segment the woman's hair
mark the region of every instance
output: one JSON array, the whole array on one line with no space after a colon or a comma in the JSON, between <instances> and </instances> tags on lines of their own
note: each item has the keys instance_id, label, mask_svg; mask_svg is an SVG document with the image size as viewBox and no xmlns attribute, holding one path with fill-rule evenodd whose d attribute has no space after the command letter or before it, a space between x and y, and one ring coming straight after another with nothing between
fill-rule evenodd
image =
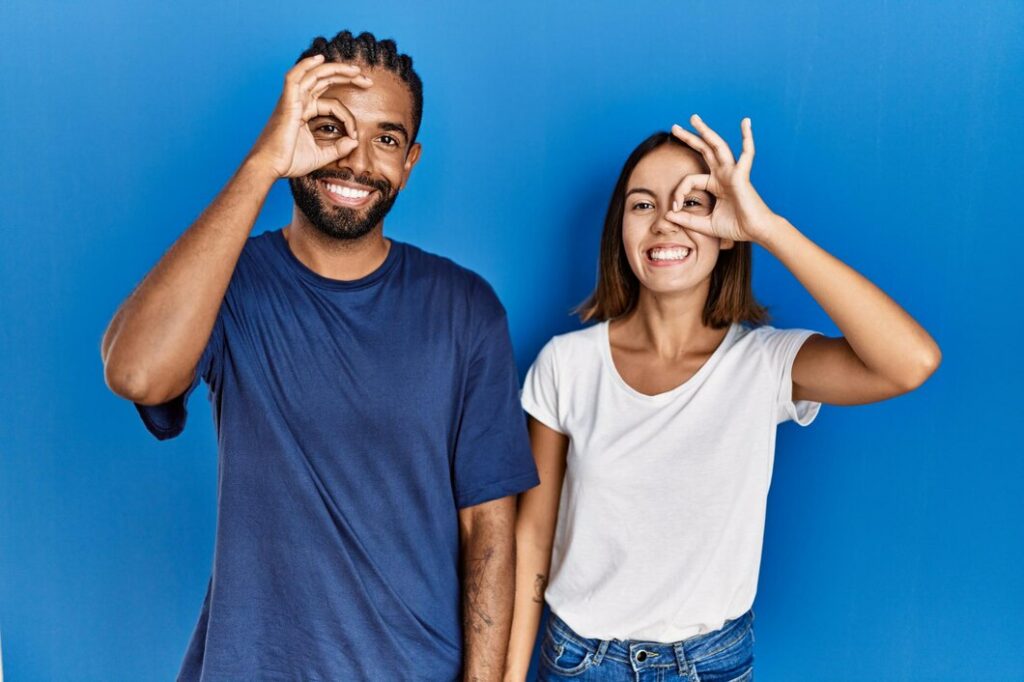
<instances>
[{"instance_id":1,"label":"woman's hair","mask_svg":"<svg viewBox=\"0 0 1024 682\"><path fill-rule=\"evenodd\" d=\"M572 311L584 322L609 320L633 311L638 299L640 284L627 259L623 244L622 232L625 194L630 176L637 165L647 154L663 145L675 144L688 149L693 149L668 132L656 132L639 144L627 158L614 188L605 219L601 241L597 285L591 295ZM731 249L721 250L710 278L710 285L702 316L703 324L715 328L722 328L734 322L766 323L769 316L765 308L756 302L751 287L752 260L750 243L737 241Z\"/></svg>"}]
</instances>

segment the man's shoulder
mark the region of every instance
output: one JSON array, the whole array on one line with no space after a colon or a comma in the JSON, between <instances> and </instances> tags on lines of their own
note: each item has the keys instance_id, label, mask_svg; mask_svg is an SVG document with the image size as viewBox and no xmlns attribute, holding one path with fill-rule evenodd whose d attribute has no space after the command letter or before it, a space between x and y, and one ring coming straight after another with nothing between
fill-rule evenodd
<instances>
[{"instance_id":1,"label":"man's shoulder","mask_svg":"<svg viewBox=\"0 0 1024 682\"><path fill-rule=\"evenodd\" d=\"M467 297L470 303L486 305L500 304L492 285L480 274L468 267L458 263L449 257L438 254L407 242L400 242L405 250L405 256L418 274L429 277L433 281L448 287L462 296Z\"/></svg>"},{"instance_id":2,"label":"man's shoulder","mask_svg":"<svg viewBox=\"0 0 1024 682\"><path fill-rule=\"evenodd\" d=\"M283 240L282 229L279 228L275 230L266 230L262 233L250 235L243 247L243 254L251 255L255 253L264 252L269 252L275 250L275 240L279 239Z\"/></svg>"},{"instance_id":3,"label":"man's shoulder","mask_svg":"<svg viewBox=\"0 0 1024 682\"><path fill-rule=\"evenodd\" d=\"M254 261L263 264L269 259L273 259L281 256L276 247L275 240L283 239L280 234L282 230L267 230L261 233L250 235L244 244L240 253L236 270L240 267L245 267L249 262Z\"/></svg>"}]
</instances>

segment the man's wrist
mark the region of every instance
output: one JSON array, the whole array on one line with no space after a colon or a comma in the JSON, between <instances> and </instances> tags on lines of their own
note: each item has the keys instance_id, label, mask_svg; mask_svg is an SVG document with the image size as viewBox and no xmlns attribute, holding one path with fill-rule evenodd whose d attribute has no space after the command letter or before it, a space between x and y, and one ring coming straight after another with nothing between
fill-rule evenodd
<instances>
[{"instance_id":1,"label":"man's wrist","mask_svg":"<svg viewBox=\"0 0 1024 682\"><path fill-rule=\"evenodd\" d=\"M243 161L240 168L239 174L244 176L261 186L265 186L268 190L279 177L278 173L273 169L271 165L255 154L250 154Z\"/></svg>"}]
</instances>

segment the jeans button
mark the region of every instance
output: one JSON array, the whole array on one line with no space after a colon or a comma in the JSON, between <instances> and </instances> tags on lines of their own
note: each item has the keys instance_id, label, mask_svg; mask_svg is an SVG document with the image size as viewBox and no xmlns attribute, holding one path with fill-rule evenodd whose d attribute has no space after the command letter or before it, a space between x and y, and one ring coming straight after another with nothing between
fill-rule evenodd
<instances>
[{"instance_id":1,"label":"jeans button","mask_svg":"<svg viewBox=\"0 0 1024 682\"><path fill-rule=\"evenodd\" d=\"M636 655L636 659L638 662L642 662L646 660L648 655L646 651L642 650L640 650Z\"/></svg>"}]
</instances>

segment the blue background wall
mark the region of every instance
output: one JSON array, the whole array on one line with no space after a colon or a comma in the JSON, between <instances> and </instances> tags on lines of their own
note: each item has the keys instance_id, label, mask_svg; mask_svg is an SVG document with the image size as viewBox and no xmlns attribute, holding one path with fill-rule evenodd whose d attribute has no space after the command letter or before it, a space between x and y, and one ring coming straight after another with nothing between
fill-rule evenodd
<instances>
[{"instance_id":1,"label":"blue background wall","mask_svg":"<svg viewBox=\"0 0 1024 682\"><path fill-rule=\"evenodd\" d=\"M117 305L219 190L258 134L278 97L283 74L313 36L348 28L391 36L412 56L425 82L424 157L387 223L386 233L450 256L491 280L508 309L521 372L549 336L577 327L566 311L592 287L601 218L617 171L629 150L648 133L699 112L738 147L740 117L751 115L759 146L752 179L773 208L888 291L933 333L945 352L940 371L915 394L866 408L826 408L811 429L781 428L757 603L757 678L765 680L879 680L1020 679L1024 665L1024 535L1021 524L1024 461L1014 424L1021 416L1019 221L1024 7L1020 3L878 2L812 4L711 2L575 3L529 0L498 9L446 3L312 3L293 9L281 2L67 3L15 0L0 4L2 107L0 332L0 623L7 680L166 680L174 677L201 604L210 564L215 516L216 449L209 412L197 391L188 430L177 440L160 444L147 434L131 406L106 391L98 351L101 335ZM754 285L780 326L836 328L781 265L758 250ZM281 227L291 215L287 184L278 182L254 231Z\"/></svg>"}]
</instances>

